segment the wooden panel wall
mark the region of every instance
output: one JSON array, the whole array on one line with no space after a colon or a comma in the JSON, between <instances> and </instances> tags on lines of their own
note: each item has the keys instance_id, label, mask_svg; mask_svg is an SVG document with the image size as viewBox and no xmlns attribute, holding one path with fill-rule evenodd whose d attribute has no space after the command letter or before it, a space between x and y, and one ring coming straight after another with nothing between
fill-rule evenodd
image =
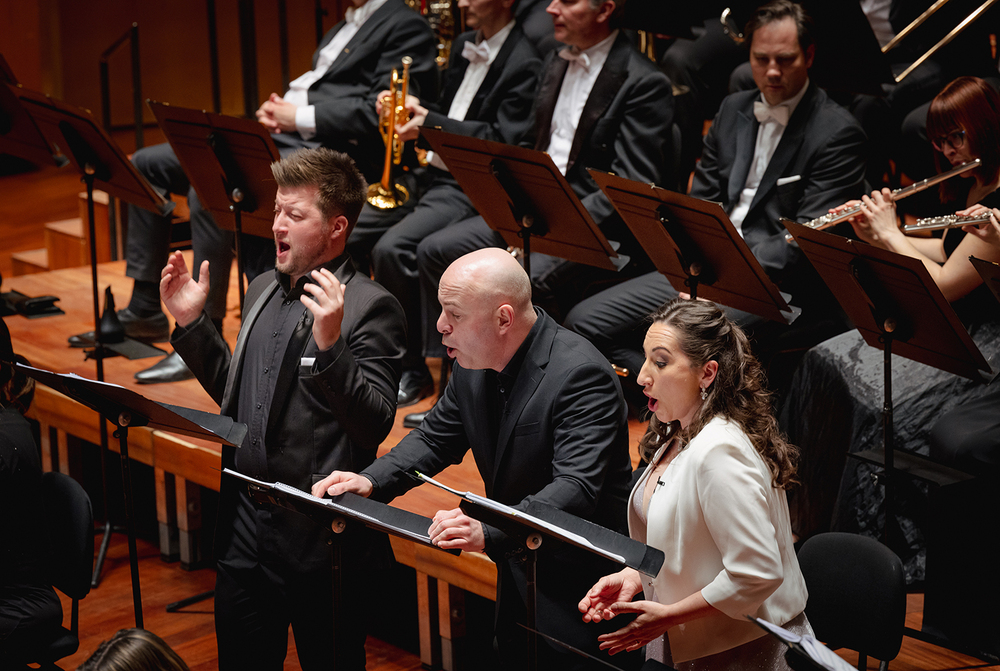
<instances>
[{"instance_id":1,"label":"wooden panel wall","mask_svg":"<svg viewBox=\"0 0 1000 671\"><path fill-rule=\"evenodd\" d=\"M0 49L23 84L89 109L100 118L99 55L134 23L138 23L143 96L184 107L212 108L207 10L205 0L99 0L90 3L77 0L20 0L0 3ZM222 112L240 116L243 112L242 74L237 12L238 0L216 0ZM256 0L255 9L259 93L263 97L281 88L277 0ZM308 69L316 41L312 0L286 0L289 38L290 75L292 79ZM129 47L123 46L110 60L113 125L133 123ZM323 0L327 14L322 28L327 29L341 17L348 0ZM152 115L147 111L145 121L153 123Z\"/></svg>"}]
</instances>

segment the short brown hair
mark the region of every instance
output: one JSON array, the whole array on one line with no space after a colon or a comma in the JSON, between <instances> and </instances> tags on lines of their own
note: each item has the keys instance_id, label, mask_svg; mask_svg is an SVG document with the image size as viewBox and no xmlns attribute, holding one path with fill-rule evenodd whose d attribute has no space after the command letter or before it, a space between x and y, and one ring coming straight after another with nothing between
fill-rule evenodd
<instances>
[{"instance_id":1,"label":"short brown hair","mask_svg":"<svg viewBox=\"0 0 1000 671\"><path fill-rule=\"evenodd\" d=\"M773 22L789 17L795 22L800 48L804 54L815 42L813 35L813 21L800 5L790 0L775 0L757 9L746 24L744 31L745 40L748 47L752 42L753 33L758 29Z\"/></svg>"},{"instance_id":2,"label":"short brown hair","mask_svg":"<svg viewBox=\"0 0 1000 671\"><path fill-rule=\"evenodd\" d=\"M348 233L353 229L367 197L367 183L348 155L326 148L311 149L299 149L271 165L271 170L279 188L290 188L314 186L318 189L317 206L326 220L340 215L348 219Z\"/></svg>"},{"instance_id":3,"label":"short brown hair","mask_svg":"<svg viewBox=\"0 0 1000 671\"><path fill-rule=\"evenodd\" d=\"M775 487L784 488L794 482L798 450L787 442L781 433L772 409L772 397L765 387L764 373L760 363L751 352L747 335L713 302L697 300L675 299L660 308L650 316L651 323L660 323L673 329L678 338L681 350L694 367L703 367L709 360L718 362L718 371L694 420L680 435L681 445L685 444L695 436L716 416L720 416L740 426L768 467ZM647 432L640 442L640 453L649 460L662 443L665 427L654 415L651 419Z\"/></svg>"},{"instance_id":4,"label":"short brown hair","mask_svg":"<svg viewBox=\"0 0 1000 671\"><path fill-rule=\"evenodd\" d=\"M979 157L982 163L978 169L979 177L983 184L994 184L1000 174L1000 102L1000 95L985 81L977 77L964 76L958 78L946 85L932 101L928 113L926 127L928 137L932 140L957 129L965 130L972 156ZM946 180L939 185L941 200L948 202L960 197L960 185L957 180ZM941 152L934 150L935 165L939 172L951 167Z\"/></svg>"}]
</instances>

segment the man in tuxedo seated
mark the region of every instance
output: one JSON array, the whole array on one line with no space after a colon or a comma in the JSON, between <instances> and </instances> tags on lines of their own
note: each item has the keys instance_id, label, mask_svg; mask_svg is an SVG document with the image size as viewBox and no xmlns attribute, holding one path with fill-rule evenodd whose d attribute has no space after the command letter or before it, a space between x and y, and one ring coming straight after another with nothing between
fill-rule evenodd
<instances>
[{"instance_id":1,"label":"man in tuxedo seated","mask_svg":"<svg viewBox=\"0 0 1000 671\"><path fill-rule=\"evenodd\" d=\"M541 61L513 17L514 0L462 0L467 23L477 30L462 34L454 41L451 62L446 71L441 102L436 106L424 106L418 98L410 96L406 104L412 118L399 129L400 141L416 139L421 127L439 127L446 131L510 144L517 144L529 130L531 108ZM366 203L347 248L355 259L371 253L372 276L398 299L406 312L408 329L407 355L404 359L398 399L399 406L408 406L433 392L433 382L423 357L420 304L416 252L418 243L429 235L475 214L475 210L441 159L431 152L427 169L430 179L429 189L421 195L415 209L408 213L401 208L379 210Z\"/></svg>"},{"instance_id":2,"label":"man in tuxedo seated","mask_svg":"<svg viewBox=\"0 0 1000 671\"><path fill-rule=\"evenodd\" d=\"M545 312L532 306L530 281L516 260L501 249L483 249L457 259L441 277L439 295L443 309L437 323L450 357L455 359L453 377L421 426L406 436L392 450L359 473L335 472L312 488L315 496L336 495L349 491L387 502L418 484L408 475L415 470L433 475L458 462L471 448L489 497L523 511L530 501L542 502L610 528L621 531L630 481L626 412L617 377L599 352L590 343L556 324ZM525 548L515 539L456 510L437 512L428 535L440 548L487 552L498 567L496 645L502 669L527 669L525 622ZM583 623L575 606L588 578L602 564L586 552L553 546L542 550L538 563L539 615L536 623L543 633L607 660L606 654L597 650L599 630ZM539 638L539 669L604 669L605 665L579 657Z\"/></svg>"},{"instance_id":3,"label":"man in tuxedo seated","mask_svg":"<svg viewBox=\"0 0 1000 671\"><path fill-rule=\"evenodd\" d=\"M797 245L787 243L780 216L803 222L817 217L863 192L866 137L854 118L808 79L814 52L809 19L798 5L787 0L776 0L758 9L745 28L757 90L734 93L724 100L705 140L702 158L695 172L690 196L720 202L767 274L804 311L795 325L823 323L839 310L831 295ZM642 362L643 318L678 294L662 274L653 272L614 286L576 305L564 325L588 338L614 362L637 374ZM758 347L782 328L756 316L727 308L727 313L753 334ZM637 385L625 382L626 393L639 390ZM645 400L630 396L629 400L643 406Z\"/></svg>"},{"instance_id":4,"label":"man in tuxedo seated","mask_svg":"<svg viewBox=\"0 0 1000 671\"><path fill-rule=\"evenodd\" d=\"M590 167L639 181L660 184L672 179L665 167L673 116L673 100L669 79L647 58L637 51L617 26L622 8L612 0L554 0L547 9L553 20L555 38L568 46L546 58L534 107L534 134L524 142L548 153L607 238L622 243L621 253L643 261L645 256L603 192L586 171ZM423 240L417 249L426 356L443 356L439 337L432 326L438 309L436 290L438 278L451 261L468 252L486 247L507 247L503 239L478 216L456 224ZM531 263L534 300L559 320L595 281L613 282L622 280L622 275L535 253Z\"/></svg>"},{"instance_id":5,"label":"man in tuxedo seated","mask_svg":"<svg viewBox=\"0 0 1000 671\"><path fill-rule=\"evenodd\" d=\"M354 267L344 245L365 199L365 182L348 156L325 148L300 150L271 165L277 187L273 228L277 254L274 271L258 276L248 287L244 320L232 355L204 310L209 289L208 263L203 261L199 281L192 280L180 252L171 256L160 284L162 299L178 324L170 340L225 415L249 427L241 448L223 447L222 465L261 480L281 482L305 491L334 468L360 470L375 460L377 448L393 425L405 320L396 299ZM220 669L281 671L291 625L302 669L328 669L330 654L337 654L337 668L355 671L365 668L366 611L360 607L338 622L335 653L331 649L333 622L330 529L292 511L250 497L246 485L230 477L222 477L215 549L217 564L215 617ZM343 597L346 603L378 603L372 586L391 561L385 535L356 528L342 536Z\"/></svg>"},{"instance_id":6,"label":"man in tuxedo seated","mask_svg":"<svg viewBox=\"0 0 1000 671\"><path fill-rule=\"evenodd\" d=\"M381 168L382 145L374 105L378 93L388 85L392 68L400 68L403 55L413 57L410 73L413 90L433 101L437 97L436 38L425 20L399 0L353 0L345 18L328 31L313 57L313 69L293 81L283 97L273 92L257 111L257 118L271 133L283 156L300 147L328 146L351 155L370 181L377 177ZM186 195L191 212L191 230L196 278L203 259L208 259L213 279L206 310L219 330L225 313L234 234L217 226L211 214L203 209L172 148L167 143L137 150L132 159L139 171L160 191ZM170 220L130 205L126 254L128 275L135 280L129 305L118 313L128 336L157 341L166 340L170 332L158 295L159 274L169 255ZM273 266L273 246L270 241L247 235L242 242L248 279ZM135 376L140 383L167 382L191 378L190 371L175 353Z\"/></svg>"}]
</instances>

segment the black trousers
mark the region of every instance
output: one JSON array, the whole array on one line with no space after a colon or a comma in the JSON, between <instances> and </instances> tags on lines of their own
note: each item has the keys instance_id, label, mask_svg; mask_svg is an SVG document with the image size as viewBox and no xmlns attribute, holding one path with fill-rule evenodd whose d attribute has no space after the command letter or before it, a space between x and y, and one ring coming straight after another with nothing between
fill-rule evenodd
<instances>
[{"instance_id":1,"label":"black trousers","mask_svg":"<svg viewBox=\"0 0 1000 671\"><path fill-rule=\"evenodd\" d=\"M311 562L305 556L284 556L278 541L262 522L267 514L246 516L247 503L242 500L244 514L236 514L230 529L218 531L227 536L217 547L224 547L223 556L218 560L215 594L215 622L221 671L254 669L280 671L287 653L288 631L291 627L300 664L304 671L328 669L335 654L339 670L357 671L365 668L366 602L378 590L372 582L376 568L368 572L357 555L345 549L342 564L343 581L340 614L336 626L334 620L332 562L315 561L317 554L326 555L324 542L321 550L310 550Z\"/></svg>"},{"instance_id":2,"label":"black trousers","mask_svg":"<svg viewBox=\"0 0 1000 671\"><path fill-rule=\"evenodd\" d=\"M590 340L614 364L627 368L629 372L628 381L622 385L626 399L635 406L642 406L646 402L635 379L645 359L643 352L643 341L650 322L646 318L662 305L676 298L679 294L660 272L652 272L623 282L581 301L567 316L563 325ZM731 308L722 307L727 315L745 329L759 328L768 323L763 318Z\"/></svg>"},{"instance_id":3,"label":"black trousers","mask_svg":"<svg viewBox=\"0 0 1000 671\"><path fill-rule=\"evenodd\" d=\"M414 209L384 231L371 248L371 268L374 279L395 296L402 306L407 320L407 346L403 361L403 369L419 369L423 364L422 312L417 250L422 240L474 214L475 210L468 198L453 179L449 176L436 179L420 198Z\"/></svg>"}]
</instances>

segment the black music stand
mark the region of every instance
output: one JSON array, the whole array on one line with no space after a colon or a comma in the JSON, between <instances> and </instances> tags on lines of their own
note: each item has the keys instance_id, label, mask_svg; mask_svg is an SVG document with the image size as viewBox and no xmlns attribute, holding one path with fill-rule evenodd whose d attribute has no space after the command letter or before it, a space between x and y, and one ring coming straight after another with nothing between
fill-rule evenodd
<instances>
[{"instance_id":1,"label":"black music stand","mask_svg":"<svg viewBox=\"0 0 1000 671\"><path fill-rule=\"evenodd\" d=\"M19 99L18 94L23 89L14 82L2 83L4 75L0 74L0 152L19 157L41 166L52 166L63 167L68 163L68 159L52 147L40 131L35 122L27 112Z\"/></svg>"},{"instance_id":2,"label":"black music stand","mask_svg":"<svg viewBox=\"0 0 1000 671\"><path fill-rule=\"evenodd\" d=\"M994 373L920 260L785 220L786 227L819 273L868 345L884 351L883 451L867 450L850 455L884 467L885 492L883 542L888 546L892 515L892 475L896 459L913 461L914 456L894 449L891 384L891 355L895 353L909 359L976 381L988 381Z\"/></svg>"},{"instance_id":3,"label":"black music stand","mask_svg":"<svg viewBox=\"0 0 1000 671\"><path fill-rule=\"evenodd\" d=\"M460 555L460 550L444 550L433 544L427 533L433 520L420 515L350 493L346 493L332 498L318 498L282 482L266 482L247 476L226 467L222 473L246 482L251 496L295 511L309 517L322 526L332 526L334 533L331 551L334 627L330 633L332 654L330 660L331 669L337 668L336 636L344 611L341 607L342 595L342 557L343 543L339 537L349 523L359 523L369 528L454 555Z\"/></svg>"},{"instance_id":4,"label":"black music stand","mask_svg":"<svg viewBox=\"0 0 1000 671\"><path fill-rule=\"evenodd\" d=\"M537 626L537 552L546 539L567 543L615 563L630 567L650 577L657 575L664 561L664 552L633 539L538 501L531 501L524 512L470 492L460 492L417 472L416 478L423 482L427 482L461 497L460 507L469 517L500 529L510 536L522 539L526 550L526 574L527 578L526 613L529 653L529 671L537 669L537 637L540 633ZM574 649L566 644L541 634L559 645Z\"/></svg>"},{"instance_id":5,"label":"black music stand","mask_svg":"<svg viewBox=\"0 0 1000 671\"><path fill-rule=\"evenodd\" d=\"M273 207L277 188L270 168L270 164L281 159L269 132L256 120L238 118L201 110L176 107L163 103L146 100L200 199L202 206L213 214L218 226L234 231L238 269L238 294L242 314L244 299L244 266L240 236L244 232L268 239L272 239Z\"/></svg>"},{"instance_id":6,"label":"black music stand","mask_svg":"<svg viewBox=\"0 0 1000 671\"><path fill-rule=\"evenodd\" d=\"M103 342L98 291L96 237L93 193L95 185L117 198L165 215L173 209L173 203L163 198L136 169L117 145L96 121L88 110L70 105L39 93L7 85L7 89L15 95L49 145L58 153L63 154L81 175L87 190L88 225L95 341L95 347L85 355L95 358L98 382L104 380L103 358L116 355ZM112 529L111 521L106 519L92 584L97 587ZM100 426L102 465L102 478L105 482L105 502L107 497L105 463L108 441L106 427L103 421Z\"/></svg>"},{"instance_id":7,"label":"black music stand","mask_svg":"<svg viewBox=\"0 0 1000 671\"><path fill-rule=\"evenodd\" d=\"M445 132L439 129L422 128L421 133L446 164L466 195L489 226L501 234L510 246L523 246L525 271L530 275L530 256L533 246L542 253L607 270L619 271L628 263L628 257L618 255L549 156L545 152Z\"/></svg>"},{"instance_id":8,"label":"black music stand","mask_svg":"<svg viewBox=\"0 0 1000 671\"><path fill-rule=\"evenodd\" d=\"M117 426L115 435L119 440L128 540L134 613L137 628L143 628L143 620L134 524L134 512L128 454L128 431L130 426L145 426L234 446L240 446L247 431L247 425L235 422L228 417L187 408L154 402L133 391L117 385L91 380L72 374L60 374L18 364L17 368L23 373L96 411L101 417Z\"/></svg>"},{"instance_id":9,"label":"black music stand","mask_svg":"<svg viewBox=\"0 0 1000 671\"><path fill-rule=\"evenodd\" d=\"M720 204L687 196L652 185L625 179L609 173L590 170L591 175L613 204L657 268L677 291L687 291L693 299L704 298L725 306L751 313L780 323L791 324L801 313L801 309L789 306L785 298L767 275L722 208Z\"/></svg>"}]
</instances>

